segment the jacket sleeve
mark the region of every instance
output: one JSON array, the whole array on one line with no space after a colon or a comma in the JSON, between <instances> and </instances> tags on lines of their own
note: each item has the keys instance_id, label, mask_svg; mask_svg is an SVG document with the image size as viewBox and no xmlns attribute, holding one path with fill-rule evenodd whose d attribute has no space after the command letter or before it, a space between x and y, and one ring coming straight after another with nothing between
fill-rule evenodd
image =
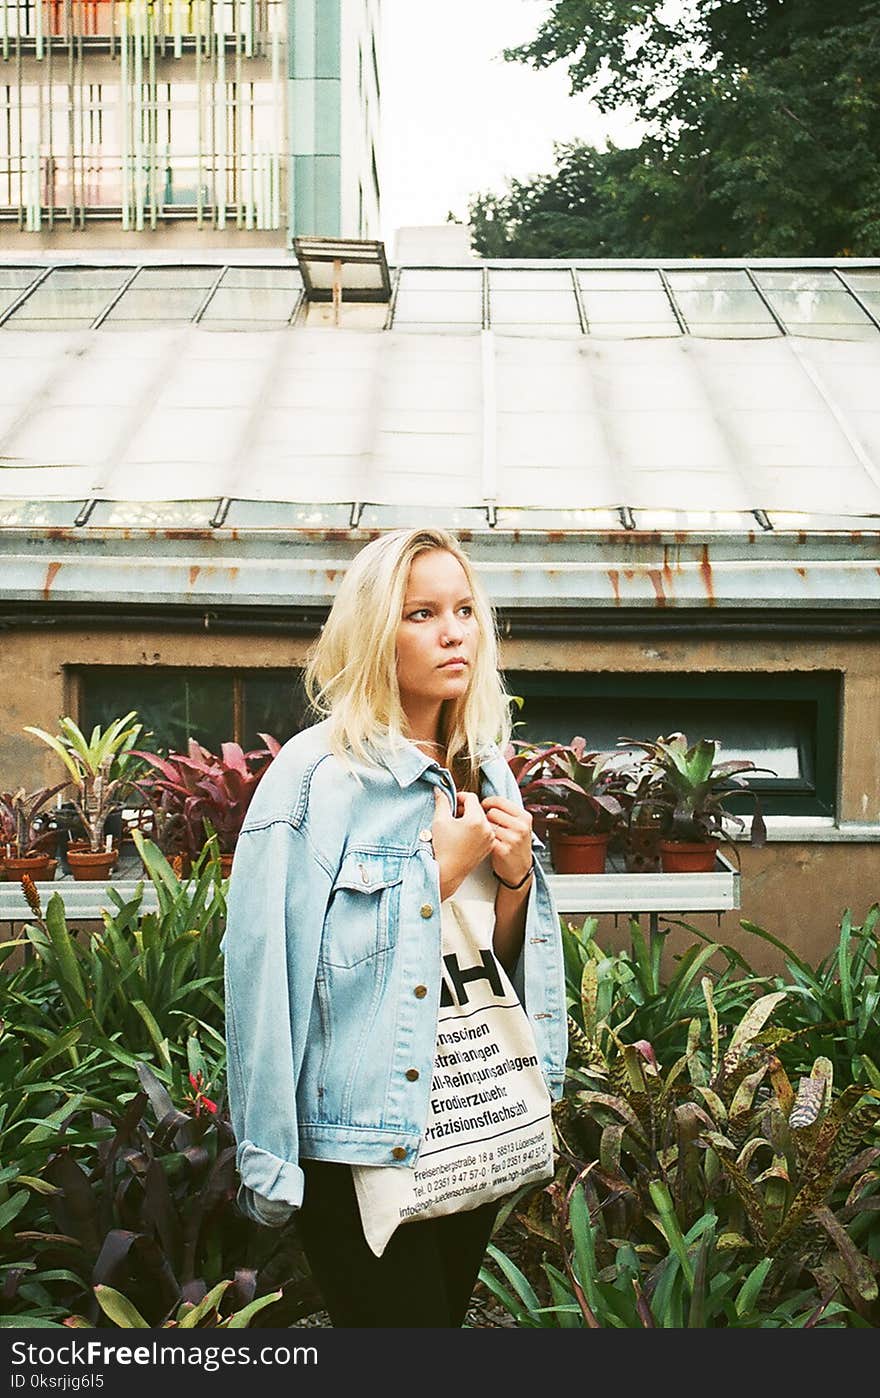
<instances>
[{"instance_id":1,"label":"jacket sleeve","mask_svg":"<svg viewBox=\"0 0 880 1398\"><path fill-rule=\"evenodd\" d=\"M304 1179L298 1159L297 1089L305 1051L322 932L333 879L329 868L313 847L304 828L283 818L243 831L238 840L229 890L226 931L222 946L225 956L226 1028L229 1106L237 1147L236 1161L242 1181L237 1200L243 1213L261 1223L277 1226L302 1203Z\"/></svg>"}]
</instances>

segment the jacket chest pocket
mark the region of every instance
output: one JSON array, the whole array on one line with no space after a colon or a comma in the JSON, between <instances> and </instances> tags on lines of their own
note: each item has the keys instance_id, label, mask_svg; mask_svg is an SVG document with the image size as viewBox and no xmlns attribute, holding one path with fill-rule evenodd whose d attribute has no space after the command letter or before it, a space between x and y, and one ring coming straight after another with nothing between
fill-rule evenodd
<instances>
[{"instance_id":1,"label":"jacket chest pocket","mask_svg":"<svg viewBox=\"0 0 880 1398\"><path fill-rule=\"evenodd\" d=\"M322 940L322 958L330 966L351 967L387 951L396 944L400 911L400 900L404 869L403 856L351 851L345 855L331 890Z\"/></svg>"}]
</instances>

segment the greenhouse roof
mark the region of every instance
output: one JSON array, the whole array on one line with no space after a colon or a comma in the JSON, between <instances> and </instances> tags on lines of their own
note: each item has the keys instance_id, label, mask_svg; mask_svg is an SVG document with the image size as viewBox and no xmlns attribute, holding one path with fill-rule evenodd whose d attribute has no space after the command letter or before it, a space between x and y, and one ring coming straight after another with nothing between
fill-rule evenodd
<instances>
[{"instance_id":1,"label":"greenhouse roof","mask_svg":"<svg viewBox=\"0 0 880 1398\"><path fill-rule=\"evenodd\" d=\"M326 539L363 540L363 532L428 521L501 543L543 576L505 583L511 605L551 598L552 540L568 540L557 561L563 569L593 543L599 552L581 580L583 596L613 604L659 600L655 579L605 576L649 535L696 552L663 595L677 605L713 605L700 541L723 541L740 573L730 603L751 606L767 592L785 605L877 604L880 581L874 564L880 500L880 262L511 262L393 269L389 305L345 303L335 325L330 307L308 302L295 261L282 252L249 259L210 254L192 263L110 256L97 265L60 257L0 262L0 527L5 597L47 596L45 544L58 555L51 595L180 597L179 579L157 573L173 555L197 592L207 585L206 559L222 556L235 573L216 584L216 598L274 602L292 595L255 571L276 539L309 543L294 591L312 597L305 573L328 571ZM146 533L164 541L153 566L124 543ZM814 540L805 569L802 542L790 549L782 539ZM313 588L316 603L333 594L326 579ZM195 542L188 563L179 559L182 536ZM775 558L782 570L772 587L766 581ZM832 570L817 582L818 555Z\"/></svg>"}]
</instances>

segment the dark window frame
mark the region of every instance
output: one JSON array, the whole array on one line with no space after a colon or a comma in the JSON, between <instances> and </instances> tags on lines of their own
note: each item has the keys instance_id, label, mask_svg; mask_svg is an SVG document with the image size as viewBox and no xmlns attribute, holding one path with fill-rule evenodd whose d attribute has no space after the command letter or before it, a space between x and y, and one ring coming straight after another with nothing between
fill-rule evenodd
<instances>
[{"instance_id":1,"label":"dark window frame","mask_svg":"<svg viewBox=\"0 0 880 1398\"><path fill-rule=\"evenodd\" d=\"M589 673L510 670L504 675L509 692L524 697L528 714L528 697L597 700L680 700L688 702L734 701L758 704L768 699L767 686L772 685L772 702L805 702L814 705L815 719L810 737L812 748L805 766L812 769L812 779L755 777L748 784L759 794L764 814L791 816L837 816L839 778L840 722L842 706L842 675L841 671L733 672L672 672L648 674L622 671ZM733 813L749 815L755 806L748 796L731 798L725 805ZM547 734L559 741L569 741L573 733ZM687 733L690 742L712 733Z\"/></svg>"}]
</instances>

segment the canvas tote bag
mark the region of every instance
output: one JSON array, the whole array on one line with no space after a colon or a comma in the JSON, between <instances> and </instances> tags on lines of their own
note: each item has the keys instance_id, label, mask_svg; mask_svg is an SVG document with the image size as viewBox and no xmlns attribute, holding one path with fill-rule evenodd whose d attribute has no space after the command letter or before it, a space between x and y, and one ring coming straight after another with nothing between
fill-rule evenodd
<instances>
[{"instance_id":1,"label":"canvas tote bag","mask_svg":"<svg viewBox=\"0 0 880 1398\"><path fill-rule=\"evenodd\" d=\"M351 1166L364 1233L372 1252L380 1257L396 1228L404 1223L469 1209L511 1193L524 1184L553 1176L551 1101L540 1069L529 1021L508 977L493 953L494 909L491 889L489 898L450 898L441 905L442 989L429 1111L415 1167Z\"/></svg>"}]
</instances>

